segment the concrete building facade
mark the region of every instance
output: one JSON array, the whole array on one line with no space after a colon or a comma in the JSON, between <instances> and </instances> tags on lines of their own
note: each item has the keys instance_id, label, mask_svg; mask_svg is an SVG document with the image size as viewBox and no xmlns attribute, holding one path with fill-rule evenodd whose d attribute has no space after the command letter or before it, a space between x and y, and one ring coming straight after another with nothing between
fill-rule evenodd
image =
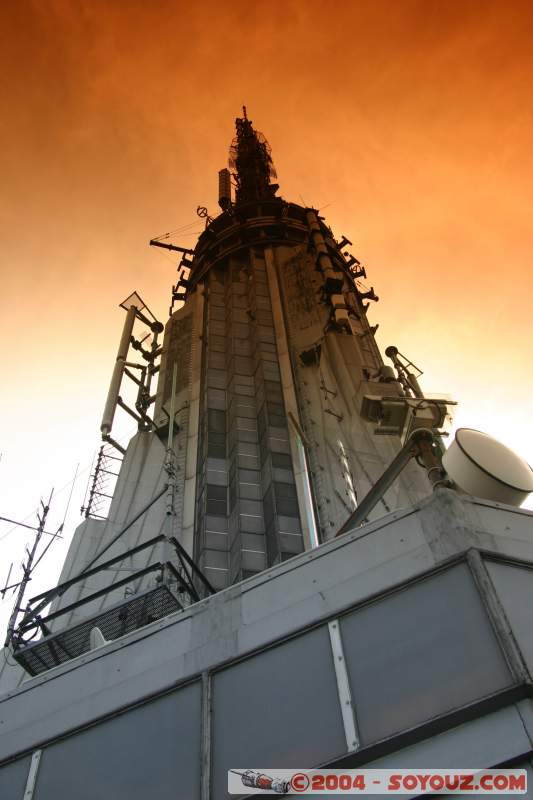
<instances>
[{"instance_id":1,"label":"concrete building facade","mask_svg":"<svg viewBox=\"0 0 533 800\"><path fill-rule=\"evenodd\" d=\"M253 767L486 767L520 764L530 772L533 747L531 596L533 560L532 513L440 488L433 492L424 469L410 462L361 525L336 535L402 447L408 432L418 424L438 428L443 418L441 406L422 397L417 384L385 365L366 314L375 293L361 284L362 268L316 211L278 198L269 146L243 114L231 152L235 197L227 174L221 171L220 216L208 220L174 294L184 303L165 324L153 414L127 445L107 519L86 519L76 531L56 592L33 621L41 636L14 653L6 647L0 678L0 796L15 800L49 800L71 796L81 800L218 800L227 796L227 769ZM180 582L191 563L192 592L186 599ZM169 439L169 414L176 420Z\"/></svg>"}]
</instances>

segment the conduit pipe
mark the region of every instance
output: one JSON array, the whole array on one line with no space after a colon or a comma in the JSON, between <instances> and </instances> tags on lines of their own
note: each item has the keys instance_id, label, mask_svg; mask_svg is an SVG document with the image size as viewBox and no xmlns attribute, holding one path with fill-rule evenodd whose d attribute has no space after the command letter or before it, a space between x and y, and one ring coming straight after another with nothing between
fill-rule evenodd
<instances>
[{"instance_id":1,"label":"conduit pipe","mask_svg":"<svg viewBox=\"0 0 533 800\"><path fill-rule=\"evenodd\" d=\"M338 536L364 523L371 512L412 458L416 458L419 464L426 469L428 478L434 490L440 487L452 488L453 484L448 479L440 458L440 449L436 437L432 431L421 427L413 432L399 451L385 471L372 487L355 510L335 535Z\"/></svg>"},{"instance_id":2,"label":"conduit pipe","mask_svg":"<svg viewBox=\"0 0 533 800\"><path fill-rule=\"evenodd\" d=\"M123 330L111 379L100 428L104 440L108 437L111 431L115 412L118 401L120 387L124 371L137 310L136 306L130 306L127 312Z\"/></svg>"}]
</instances>

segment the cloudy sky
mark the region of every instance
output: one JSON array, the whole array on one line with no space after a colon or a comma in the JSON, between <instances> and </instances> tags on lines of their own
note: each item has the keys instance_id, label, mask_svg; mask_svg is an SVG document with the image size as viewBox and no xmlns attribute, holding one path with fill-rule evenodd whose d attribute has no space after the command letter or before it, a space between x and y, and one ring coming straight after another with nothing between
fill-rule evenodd
<instances>
[{"instance_id":1,"label":"cloudy sky","mask_svg":"<svg viewBox=\"0 0 533 800\"><path fill-rule=\"evenodd\" d=\"M459 401L456 424L482 429L509 444L533 464L531 333L533 170L532 126L533 10L522 0L273 0L269 3L165 0L19 0L3 3L0 13L0 156L2 163L0 201L2 291L0 297L4 365L0 441L0 515L31 522L40 496L57 489L49 526L53 531L63 518L76 465L81 464L62 544L57 544L29 594L54 581L79 512L94 450L98 446L99 422L123 319L118 304L135 288L164 322L177 263L167 254L147 247L151 236L189 226L175 241L187 247L194 244L198 204L216 213L217 171L225 165L235 117L246 102L251 120L270 140L283 197L321 208L335 234L348 236L381 301L370 310L382 348L393 343L425 371L421 383L428 392L447 392ZM20 562L29 533L0 522L0 583L11 562ZM132 428L126 421L119 432L125 437Z\"/></svg>"}]
</instances>

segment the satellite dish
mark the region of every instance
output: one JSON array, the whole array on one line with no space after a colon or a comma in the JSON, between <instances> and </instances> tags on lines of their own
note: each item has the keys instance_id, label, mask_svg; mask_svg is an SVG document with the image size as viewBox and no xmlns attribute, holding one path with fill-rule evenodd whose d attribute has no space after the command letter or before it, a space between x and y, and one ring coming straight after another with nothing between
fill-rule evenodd
<instances>
[{"instance_id":1,"label":"satellite dish","mask_svg":"<svg viewBox=\"0 0 533 800\"><path fill-rule=\"evenodd\" d=\"M470 428L461 428L456 431L454 440L443 456L442 463L450 478L463 490L469 494L496 502L519 506L533 490L533 471L527 463L509 448L485 433Z\"/></svg>"}]
</instances>

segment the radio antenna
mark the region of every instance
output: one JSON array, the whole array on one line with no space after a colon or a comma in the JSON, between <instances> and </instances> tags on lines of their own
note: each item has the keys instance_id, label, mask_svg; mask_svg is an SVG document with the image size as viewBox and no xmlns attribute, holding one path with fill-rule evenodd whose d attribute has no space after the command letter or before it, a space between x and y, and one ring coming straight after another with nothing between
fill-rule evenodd
<instances>
[{"instance_id":1,"label":"radio antenna","mask_svg":"<svg viewBox=\"0 0 533 800\"><path fill-rule=\"evenodd\" d=\"M45 532L45 525L53 495L55 489L52 489L47 503L40 502L41 509L37 513L38 527L37 527L34 541L31 550L26 549L27 561L22 563L23 576L21 581L10 586L8 585L9 577L11 573L10 569L6 585L1 592L3 596L11 588L18 590L14 606L9 620L6 638L4 646L8 646L12 640L17 618L19 613L22 609L22 604L26 588L28 583L31 579L32 572L35 566L34 562L38 547L42 537ZM38 563L50 545L60 533L62 529L61 525L51 539L44 551L39 558L37 562Z\"/></svg>"}]
</instances>

